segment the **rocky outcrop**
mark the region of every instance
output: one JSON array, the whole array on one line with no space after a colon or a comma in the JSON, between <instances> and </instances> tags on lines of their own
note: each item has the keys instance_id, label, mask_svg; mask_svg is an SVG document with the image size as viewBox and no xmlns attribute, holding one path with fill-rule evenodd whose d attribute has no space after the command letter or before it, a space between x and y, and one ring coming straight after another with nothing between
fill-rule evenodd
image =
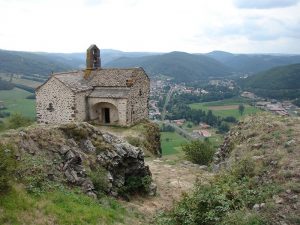
<instances>
[{"instance_id":1,"label":"rocky outcrop","mask_svg":"<svg viewBox=\"0 0 300 225\"><path fill-rule=\"evenodd\" d=\"M42 178L57 182L62 182L72 186L79 186L87 194L92 197L96 197L95 187L90 175L97 168L103 168L105 172L103 180L106 184L106 188L105 192L116 197L127 184L128 178L133 177L138 179L151 178L151 173L148 166L145 165L143 151L139 148L133 146L121 139L109 133L103 133L97 128L87 123L73 123L65 125L45 127L47 126L40 126L33 128L29 128L25 130L8 134L0 141L3 144L8 144L14 146L17 157L21 164L23 164L22 168L19 172L20 176L23 177L30 175L34 176L36 163L39 162L39 174ZM149 194L154 194L156 185L150 183L148 191Z\"/></svg>"}]
</instances>

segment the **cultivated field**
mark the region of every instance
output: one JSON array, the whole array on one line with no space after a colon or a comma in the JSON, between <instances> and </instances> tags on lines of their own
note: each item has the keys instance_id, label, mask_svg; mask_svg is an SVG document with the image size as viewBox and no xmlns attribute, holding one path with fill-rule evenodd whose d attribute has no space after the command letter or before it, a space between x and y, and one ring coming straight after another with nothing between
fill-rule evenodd
<instances>
[{"instance_id":1,"label":"cultivated field","mask_svg":"<svg viewBox=\"0 0 300 225\"><path fill-rule=\"evenodd\" d=\"M26 99L27 96L32 95L32 93L26 91L18 88L15 88L11 90L1 90L0 93L0 101L4 101L5 106L7 107L7 111L11 113L18 112L27 117L34 119L35 117L35 100L33 99Z\"/></svg>"},{"instance_id":2,"label":"cultivated field","mask_svg":"<svg viewBox=\"0 0 300 225\"><path fill-rule=\"evenodd\" d=\"M222 117L226 117L231 116L235 117L236 119L240 119L241 115L238 109L239 104L244 104L245 108L243 115L243 116L256 113L260 111L260 109L250 106L246 100L242 98L235 98L231 99L228 99L220 101L209 102L201 103L195 103L188 105L193 109L201 109L206 111L211 110L212 110L214 115Z\"/></svg>"}]
</instances>

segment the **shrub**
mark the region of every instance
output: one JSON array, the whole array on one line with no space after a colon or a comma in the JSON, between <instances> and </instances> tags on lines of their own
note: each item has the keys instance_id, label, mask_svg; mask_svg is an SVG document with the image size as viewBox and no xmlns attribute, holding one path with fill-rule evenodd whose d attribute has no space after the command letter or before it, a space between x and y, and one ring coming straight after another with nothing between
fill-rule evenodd
<instances>
[{"instance_id":1,"label":"shrub","mask_svg":"<svg viewBox=\"0 0 300 225\"><path fill-rule=\"evenodd\" d=\"M229 117L225 117L223 120L223 121L231 123L236 123L237 121L237 119L236 118L232 116L227 116Z\"/></svg>"},{"instance_id":2,"label":"shrub","mask_svg":"<svg viewBox=\"0 0 300 225\"><path fill-rule=\"evenodd\" d=\"M20 113L16 113L12 114L8 119L8 121L7 128L10 129L15 129L21 127L30 126L28 125L32 124L32 120L29 120L31 119L25 117Z\"/></svg>"},{"instance_id":3,"label":"shrub","mask_svg":"<svg viewBox=\"0 0 300 225\"><path fill-rule=\"evenodd\" d=\"M140 138L131 136L129 136L125 138L127 139L127 140L129 144L130 144L137 147L141 147L143 144L143 143Z\"/></svg>"},{"instance_id":4,"label":"shrub","mask_svg":"<svg viewBox=\"0 0 300 225\"><path fill-rule=\"evenodd\" d=\"M98 196L100 196L108 191L109 188L108 173L103 167L98 167L94 169L89 173L89 176L94 185L95 190Z\"/></svg>"},{"instance_id":5,"label":"shrub","mask_svg":"<svg viewBox=\"0 0 300 225\"><path fill-rule=\"evenodd\" d=\"M265 224L262 218L261 218L252 211L250 211L255 203L260 202L264 202L278 192L278 187L273 183L261 185L254 182L253 178L249 178L239 179L227 173L223 173L216 177L210 184L197 183L194 191L191 195L187 195L169 212L161 215L158 219L158 224L165 225L213 225L217 224L230 225L238 224L245 225L261 225ZM241 213L245 208L250 213L246 216Z\"/></svg>"},{"instance_id":6,"label":"shrub","mask_svg":"<svg viewBox=\"0 0 300 225\"><path fill-rule=\"evenodd\" d=\"M207 165L212 161L215 151L212 145L207 138L205 141L198 141L200 140L190 142L190 143L183 145L182 148L188 160L192 161L194 163L202 165Z\"/></svg>"},{"instance_id":7,"label":"shrub","mask_svg":"<svg viewBox=\"0 0 300 225\"><path fill-rule=\"evenodd\" d=\"M124 187L119 191L121 195L125 197L128 195L137 193L141 194L150 192L149 191L149 188L152 181L152 180L151 176L147 176L149 175L143 177L131 176L130 176L126 178Z\"/></svg>"},{"instance_id":8,"label":"shrub","mask_svg":"<svg viewBox=\"0 0 300 225\"><path fill-rule=\"evenodd\" d=\"M12 149L10 146L6 146L0 145L0 193L2 193L8 191L10 187L9 185L9 181L12 179L16 166L16 160L12 157L14 157Z\"/></svg>"},{"instance_id":9,"label":"shrub","mask_svg":"<svg viewBox=\"0 0 300 225\"><path fill-rule=\"evenodd\" d=\"M219 127L218 126L218 130L222 133L225 133L229 131L230 129L230 127L227 122L222 121Z\"/></svg>"},{"instance_id":10,"label":"shrub","mask_svg":"<svg viewBox=\"0 0 300 225\"><path fill-rule=\"evenodd\" d=\"M255 163L252 159L248 158L244 158L234 165L231 171L231 172L236 178L240 179L246 177L253 177L255 174Z\"/></svg>"}]
</instances>

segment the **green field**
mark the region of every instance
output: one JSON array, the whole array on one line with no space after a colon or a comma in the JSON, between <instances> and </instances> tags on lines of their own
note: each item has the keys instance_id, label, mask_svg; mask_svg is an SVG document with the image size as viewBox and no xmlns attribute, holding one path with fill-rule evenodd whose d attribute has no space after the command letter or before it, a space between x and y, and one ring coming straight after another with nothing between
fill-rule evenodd
<instances>
[{"instance_id":1,"label":"green field","mask_svg":"<svg viewBox=\"0 0 300 225\"><path fill-rule=\"evenodd\" d=\"M260 111L260 109L250 106L246 100L242 98L234 98L232 99L228 99L220 101L209 102L201 103L195 103L188 105L193 109L197 109L206 110L204 111L212 110L214 115L222 117L226 117L231 116L236 117L234 118L239 119L241 116L238 109L238 105L240 104L244 104L245 108L243 115L243 116L256 113ZM221 108L223 107L224 109Z\"/></svg>"},{"instance_id":2,"label":"green field","mask_svg":"<svg viewBox=\"0 0 300 225\"><path fill-rule=\"evenodd\" d=\"M26 91L18 88L15 88L11 90L1 90L0 93L0 101L4 101L5 107L7 107L7 111L11 113L18 112L27 117L34 119L35 117L35 100L33 99L26 99L27 96L32 95L32 93Z\"/></svg>"},{"instance_id":3,"label":"green field","mask_svg":"<svg viewBox=\"0 0 300 225\"><path fill-rule=\"evenodd\" d=\"M188 140L181 136L175 132L161 132L161 140L162 154L165 155L169 155L177 153L181 150L181 145L187 142Z\"/></svg>"}]
</instances>

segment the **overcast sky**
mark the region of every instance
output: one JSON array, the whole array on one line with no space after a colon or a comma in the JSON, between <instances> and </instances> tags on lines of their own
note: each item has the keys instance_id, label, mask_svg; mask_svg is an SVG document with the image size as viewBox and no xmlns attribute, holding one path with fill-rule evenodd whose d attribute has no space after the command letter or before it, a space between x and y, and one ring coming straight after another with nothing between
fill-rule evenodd
<instances>
[{"instance_id":1,"label":"overcast sky","mask_svg":"<svg viewBox=\"0 0 300 225\"><path fill-rule=\"evenodd\" d=\"M181 51L202 53L217 50L229 51L236 53L295 53L300 54L300 0L0 0L0 49L31 51L64 52L84 52L89 45L94 43L100 48L107 48L125 51L147 51L158 52Z\"/></svg>"}]
</instances>

